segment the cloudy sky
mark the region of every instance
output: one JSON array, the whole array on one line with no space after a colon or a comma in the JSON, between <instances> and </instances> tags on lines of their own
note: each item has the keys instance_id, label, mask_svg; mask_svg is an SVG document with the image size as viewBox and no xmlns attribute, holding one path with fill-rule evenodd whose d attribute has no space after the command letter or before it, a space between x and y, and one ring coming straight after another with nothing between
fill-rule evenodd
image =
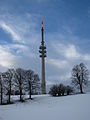
<instances>
[{"instance_id":1,"label":"cloudy sky","mask_svg":"<svg viewBox=\"0 0 90 120\"><path fill-rule=\"evenodd\" d=\"M47 84L57 83L57 82L70 80L71 72L72 67L75 65L81 63L79 62L84 62L90 71L90 1L88 0L0 0L0 71L4 71L8 68L14 68L21 67L27 69L32 69L41 76L40 70L41 72L41 61L39 57L39 52L38 52L41 40L41 28L42 18L43 16L44 24L45 40L47 48L46 69L46 76Z\"/></svg>"}]
</instances>

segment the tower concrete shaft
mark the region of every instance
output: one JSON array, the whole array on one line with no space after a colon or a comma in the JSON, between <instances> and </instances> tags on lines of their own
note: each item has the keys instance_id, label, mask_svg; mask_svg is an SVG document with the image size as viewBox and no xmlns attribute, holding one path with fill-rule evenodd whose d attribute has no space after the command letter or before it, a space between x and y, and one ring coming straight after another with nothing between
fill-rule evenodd
<instances>
[{"instance_id":1,"label":"tower concrete shaft","mask_svg":"<svg viewBox=\"0 0 90 120\"><path fill-rule=\"evenodd\" d=\"M43 23L43 19L42 21L42 30L41 28L42 34L42 39L41 44L39 49L40 55L42 62L42 68L41 77L42 79L41 84L42 94L46 94L46 88L45 75L45 63L46 51L46 47L44 41L44 34Z\"/></svg>"}]
</instances>

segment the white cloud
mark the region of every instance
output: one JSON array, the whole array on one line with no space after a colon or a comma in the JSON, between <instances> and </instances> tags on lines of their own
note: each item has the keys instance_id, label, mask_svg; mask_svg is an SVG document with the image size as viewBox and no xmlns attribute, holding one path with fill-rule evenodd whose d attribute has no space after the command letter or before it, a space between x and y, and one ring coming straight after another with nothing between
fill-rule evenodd
<instances>
[{"instance_id":1,"label":"white cloud","mask_svg":"<svg viewBox=\"0 0 90 120\"><path fill-rule=\"evenodd\" d=\"M65 57L72 59L76 59L80 57L80 55L77 50L75 46L76 45L70 44L68 45L67 46L67 47L62 50L62 54L63 53Z\"/></svg>"},{"instance_id":2,"label":"white cloud","mask_svg":"<svg viewBox=\"0 0 90 120\"><path fill-rule=\"evenodd\" d=\"M68 64L69 65L67 61L63 60L59 60L51 58L48 58L46 62L49 64L50 64L57 67L58 68L62 69L66 68L66 65L68 68Z\"/></svg>"},{"instance_id":3,"label":"white cloud","mask_svg":"<svg viewBox=\"0 0 90 120\"><path fill-rule=\"evenodd\" d=\"M28 46L23 45L19 44L6 44L4 45L0 45L0 70L3 70L3 68L9 68L14 67L12 68L20 67L24 66L24 67L29 65L33 63L30 62L29 64L29 60L33 59L31 58L35 59L35 56Z\"/></svg>"},{"instance_id":4,"label":"white cloud","mask_svg":"<svg viewBox=\"0 0 90 120\"><path fill-rule=\"evenodd\" d=\"M71 80L70 81L71 73L69 72L64 75L63 74L57 75L48 76L47 85L51 85L55 84L62 83L66 85L68 85L69 84L70 86Z\"/></svg>"},{"instance_id":5,"label":"white cloud","mask_svg":"<svg viewBox=\"0 0 90 120\"><path fill-rule=\"evenodd\" d=\"M40 15L39 16L34 14L26 13L22 15L18 16L7 13L7 14L2 15L1 13L0 18L0 28L2 28L5 32L9 34L12 40L12 41L17 42L23 44L21 43L30 44L37 43L38 41L38 37L40 40L37 29L38 25L38 20L37 20Z\"/></svg>"},{"instance_id":6,"label":"white cloud","mask_svg":"<svg viewBox=\"0 0 90 120\"><path fill-rule=\"evenodd\" d=\"M5 23L4 22L0 22L0 28L1 28L7 33L11 35L9 36L11 36L13 40L15 40L19 41L21 39L19 35L9 26Z\"/></svg>"},{"instance_id":7,"label":"white cloud","mask_svg":"<svg viewBox=\"0 0 90 120\"><path fill-rule=\"evenodd\" d=\"M81 57L81 56L76 47L74 44L64 44L56 43L58 44L53 44L54 49L63 56L69 59L77 59Z\"/></svg>"},{"instance_id":8,"label":"white cloud","mask_svg":"<svg viewBox=\"0 0 90 120\"><path fill-rule=\"evenodd\" d=\"M74 60L75 61L80 60L78 61L82 60L85 61L89 61L90 59L90 54L80 52L79 50L80 48L79 49L73 44L71 44L67 43L69 44L65 44L55 43L57 44L52 44L53 49L55 49L58 54L59 52L59 55L65 57L64 59L72 61Z\"/></svg>"},{"instance_id":9,"label":"white cloud","mask_svg":"<svg viewBox=\"0 0 90 120\"><path fill-rule=\"evenodd\" d=\"M82 55L82 58L86 61L90 61L90 54L84 54L86 55Z\"/></svg>"},{"instance_id":10,"label":"white cloud","mask_svg":"<svg viewBox=\"0 0 90 120\"><path fill-rule=\"evenodd\" d=\"M34 53L33 53L28 45L22 44L8 44L8 45L4 45L6 48L8 46L10 50L11 49L13 51L15 51L16 55L21 55L19 56L23 55L21 56L33 57L34 58L35 57Z\"/></svg>"},{"instance_id":11,"label":"white cloud","mask_svg":"<svg viewBox=\"0 0 90 120\"><path fill-rule=\"evenodd\" d=\"M0 46L0 65L7 68L10 67L11 67L15 64L16 60L15 62L15 56L8 50L10 49Z\"/></svg>"},{"instance_id":12,"label":"white cloud","mask_svg":"<svg viewBox=\"0 0 90 120\"><path fill-rule=\"evenodd\" d=\"M58 81L57 82L61 81L70 80L70 78L71 74L69 73L68 73L64 75L63 74L61 75L53 75L48 77L48 80L51 81L54 79L54 81Z\"/></svg>"}]
</instances>

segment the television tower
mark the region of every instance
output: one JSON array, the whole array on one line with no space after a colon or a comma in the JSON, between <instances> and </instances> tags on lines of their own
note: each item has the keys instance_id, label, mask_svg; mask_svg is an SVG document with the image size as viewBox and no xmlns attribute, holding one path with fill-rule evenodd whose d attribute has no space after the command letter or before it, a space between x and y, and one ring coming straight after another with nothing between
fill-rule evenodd
<instances>
[{"instance_id":1,"label":"television tower","mask_svg":"<svg viewBox=\"0 0 90 120\"><path fill-rule=\"evenodd\" d=\"M44 35L43 22L43 18L42 20L42 30L41 28L42 35L42 39L41 44L39 48L40 57L42 62L42 66L41 77L42 79L41 84L42 94L46 94L46 88L45 75L45 62L46 52L46 48L44 40Z\"/></svg>"}]
</instances>

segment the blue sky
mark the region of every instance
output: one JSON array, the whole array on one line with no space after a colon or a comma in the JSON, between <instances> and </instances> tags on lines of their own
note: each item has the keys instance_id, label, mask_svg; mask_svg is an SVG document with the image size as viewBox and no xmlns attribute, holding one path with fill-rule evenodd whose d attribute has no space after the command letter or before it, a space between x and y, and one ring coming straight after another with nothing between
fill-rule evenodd
<instances>
[{"instance_id":1,"label":"blue sky","mask_svg":"<svg viewBox=\"0 0 90 120\"><path fill-rule=\"evenodd\" d=\"M90 71L90 16L90 1L88 0L4 0L2 1L0 0L0 71L4 71L8 68L14 68L21 67L27 69L32 69L37 73L40 75L41 63L40 65L41 61L39 57L39 52L38 52L41 40L41 28L42 18L43 16L44 23L45 39L47 48L46 69L46 78L47 84L51 84L70 80L71 72L72 67L76 64L79 64L80 62L84 62Z\"/></svg>"}]
</instances>

